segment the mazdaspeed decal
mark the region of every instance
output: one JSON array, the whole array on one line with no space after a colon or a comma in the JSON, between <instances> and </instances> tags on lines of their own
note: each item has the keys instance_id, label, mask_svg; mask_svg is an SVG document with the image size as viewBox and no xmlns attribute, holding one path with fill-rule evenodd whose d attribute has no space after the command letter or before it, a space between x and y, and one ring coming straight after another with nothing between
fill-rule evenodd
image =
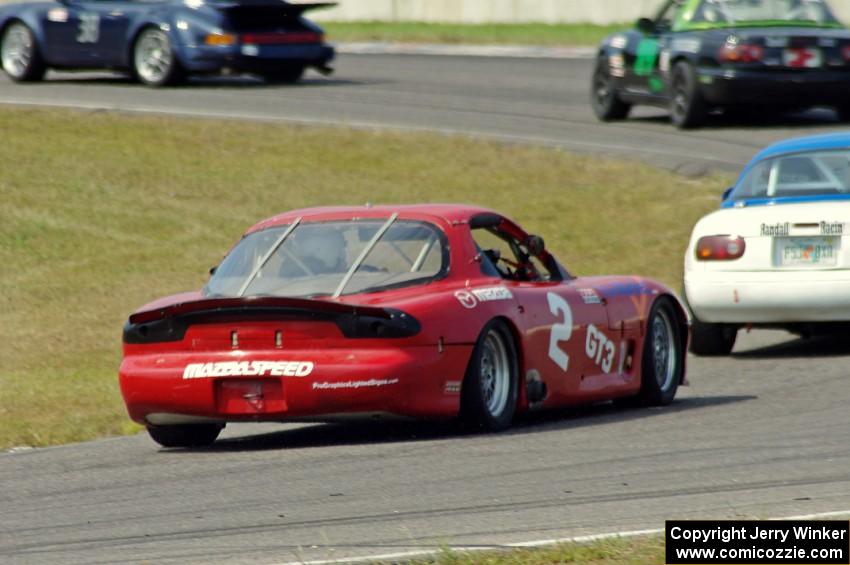
<instances>
[{"instance_id":1,"label":"mazdaspeed decal","mask_svg":"<svg viewBox=\"0 0 850 565\"><path fill-rule=\"evenodd\" d=\"M307 361L231 361L227 362L218 362L189 364L184 368L183 379L189 379L219 377L268 376L279 376L302 377L310 375L314 368L314 363Z\"/></svg>"}]
</instances>

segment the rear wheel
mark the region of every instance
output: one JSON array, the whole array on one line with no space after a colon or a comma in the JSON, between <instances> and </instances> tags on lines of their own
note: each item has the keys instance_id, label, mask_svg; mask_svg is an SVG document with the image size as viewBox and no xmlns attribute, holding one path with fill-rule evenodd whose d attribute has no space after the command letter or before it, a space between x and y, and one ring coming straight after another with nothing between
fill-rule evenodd
<instances>
[{"instance_id":1,"label":"rear wheel","mask_svg":"<svg viewBox=\"0 0 850 565\"><path fill-rule=\"evenodd\" d=\"M164 447L201 447L208 446L214 443L224 426L220 424L189 424L185 425L147 426L147 430L151 438Z\"/></svg>"},{"instance_id":2,"label":"rear wheel","mask_svg":"<svg viewBox=\"0 0 850 565\"><path fill-rule=\"evenodd\" d=\"M603 58L598 58L592 81L591 102L597 118L602 121L612 121L626 119L631 109L631 105L624 102L619 98L614 81L607 64Z\"/></svg>"},{"instance_id":3,"label":"rear wheel","mask_svg":"<svg viewBox=\"0 0 850 565\"><path fill-rule=\"evenodd\" d=\"M182 67L177 59L168 36L166 32L158 28L147 28L140 33L133 46L133 72L137 79L145 85L157 87L176 84L186 77Z\"/></svg>"},{"instance_id":4,"label":"rear wheel","mask_svg":"<svg viewBox=\"0 0 850 565\"><path fill-rule=\"evenodd\" d=\"M0 41L0 61L3 69L12 80L18 82L33 82L42 80L47 69L45 64L40 54L36 40L30 28L21 22L15 22L7 27Z\"/></svg>"},{"instance_id":5,"label":"rear wheel","mask_svg":"<svg viewBox=\"0 0 850 565\"><path fill-rule=\"evenodd\" d=\"M688 129L698 127L704 123L708 114L708 107L699 90L698 77L695 69L689 62L681 61L675 64L673 71L672 88L672 96L670 104L670 114L672 123L679 129Z\"/></svg>"},{"instance_id":6,"label":"rear wheel","mask_svg":"<svg viewBox=\"0 0 850 565\"><path fill-rule=\"evenodd\" d=\"M511 331L503 321L493 320L485 326L478 339L472 355L462 387L461 404L461 416L464 422L477 429L488 431L498 431L506 429L511 425L517 404L518 384L518 366L516 348Z\"/></svg>"},{"instance_id":7,"label":"rear wheel","mask_svg":"<svg viewBox=\"0 0 850 565\"><path fill-rule=\"evenodd\" d=\"M272 84L294 84L301 80L305 72L305 68L302 66L296 66L298 67L293 67L265 73L262 76L265 82Z\"/></svg>"},{"instance_id":8,"label":"rear wheel","mask_svg":"<svg viewBox=\"0 0 850 565\"><path fill-rule=\"evenodd\" d=\"M730 354L734 346L738 331L736 327L724 324L705 323L698 320L694 317L692 325L692 332L690 349L693 354L703 356L725 356Z\"/></svg>"},{"instance_id":9,"label":"rear wheel","mask_svg":"<svg viewBox=\"0 0 850 565\"><path fill-rule=\"evenodd\" d=\"M647 331L644 344L642 360L642 374L640 400L646 405L667 405L673 401L682 378L684 367L684 353L680 330L675 309L672 301L666 298L661 298L654 303L647 321Z\"/></svg>"}]
</instances>

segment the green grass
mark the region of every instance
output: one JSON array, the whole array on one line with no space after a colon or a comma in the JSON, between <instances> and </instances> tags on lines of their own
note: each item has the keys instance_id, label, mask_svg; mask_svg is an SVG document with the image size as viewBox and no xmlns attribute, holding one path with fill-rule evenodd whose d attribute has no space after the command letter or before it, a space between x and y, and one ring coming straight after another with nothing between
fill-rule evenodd
<instances>
[{"instance_id":1,"label":"green grass","mask_svg":"<svg viewBox=\"0 0 850 565\"><path fill-rule=\"evenodd\" d=\"M589 543L569 543L547 548L518 550L502 552L476 552L464 553L445 551L432 559L413 561L414 565L555 565L574 563L588 565L648 565L665 563L664 542L663 537L653 536L613 539Z\"/></svg>"},{"instance_id":2,"label":"green grass","mask_svg":"<svg viewBox=\"0 0 850 565\"><path fill-rule=\"evenodd\" d=\"M251 224L276 212L311 205L459 201L486 205L506 212L533 231L545 235L548 245L575 274L632 273L657 277L679 288L683 250L695 219L718 204L720 190L731 182L728 178L685 179L641 164L597 159L544 148L507 145L439 135L385 133L247 123L0 108L0 131L8 132L0 146L0 372L0 448L21 445L44 446L137 430L126 417L117 385L121 328L130 311L159 296L201 287L208 271Z\"/></svg>"},{"instance_id":3,"label":"green grass","mask_svg":"<svg viewBox=\"0 0 850 565\"><path fill-rule=\"evenodd\" d=\"M592 24L483 24L479 25L406 22L322 22L330 40L337 42L372 42L376 41L420 43L471 44L508 44L558 46L595 46L610 33L628 28L629 24L598 25Z\"/></svg>"}]
</instances>

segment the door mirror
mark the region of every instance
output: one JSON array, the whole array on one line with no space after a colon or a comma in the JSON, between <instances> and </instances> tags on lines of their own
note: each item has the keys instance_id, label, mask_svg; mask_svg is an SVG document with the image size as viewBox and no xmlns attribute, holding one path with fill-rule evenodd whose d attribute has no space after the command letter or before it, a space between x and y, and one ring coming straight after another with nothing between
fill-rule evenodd
<instances>
[{"instance_id":1,"label":"door mirror","mask_svg":"<svg viewBox=\"0 0 850 565\"><path fill-rule=\"evenodd\" d=\"M217 272L218 266L219 265L216 265L209 269L209 275L212 276Z\"/></svg>"},{"instance_id":2,"label":"door mirror","mask_svg":"<svg viewBox=\"0 0 850 565\"><path fill-rule=\"evenodd\" d=\"M723 192L721 201L724 202L728 199L734 189L734 187L730 187Z\"/></svg>"},{"instance_id":3,"label":"door mirror","mask_svg":"<svg viewBox=\"0 0 850 565\"><path fill-rule=\"evenodd\" d=\"M644 34L651 35L655 33L657 29L655 22L651 19L647 18L641 18L637 21L636 26L637 30Z\"/></svg>"}]
</instances>

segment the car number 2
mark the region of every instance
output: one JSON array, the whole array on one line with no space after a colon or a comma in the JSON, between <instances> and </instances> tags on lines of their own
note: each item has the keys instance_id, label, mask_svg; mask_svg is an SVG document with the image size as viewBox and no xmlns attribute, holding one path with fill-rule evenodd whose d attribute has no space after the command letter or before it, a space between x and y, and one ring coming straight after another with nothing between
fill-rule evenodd
<instances>
[{"instance_id":1,"label":"car number 2","mask_svg":"<svg viewBox=\"0 0 850 565\"><path fill-rule=\"evenodd\" d=\"M572 337L573 327L573 316L569 303L562 297L554 293L548 293L547 298L550 311L556 317L562 321L553 325L551 330L548 355L556 365L560 367L562 371L567 371L569 363L569 356L564 350L559 347L559 343L567 341Z\"/></svg>"},{"instance_id":2,"label":"car number 2","mask_svg":"<svg viewBox=\"0 0 850 565\"><path fill-rule=\"evenodd\" d=\"M100 16L96 13L81 13L76 41L79 43L97 43L99 39Z\"/></svg>"}]
</instances>

